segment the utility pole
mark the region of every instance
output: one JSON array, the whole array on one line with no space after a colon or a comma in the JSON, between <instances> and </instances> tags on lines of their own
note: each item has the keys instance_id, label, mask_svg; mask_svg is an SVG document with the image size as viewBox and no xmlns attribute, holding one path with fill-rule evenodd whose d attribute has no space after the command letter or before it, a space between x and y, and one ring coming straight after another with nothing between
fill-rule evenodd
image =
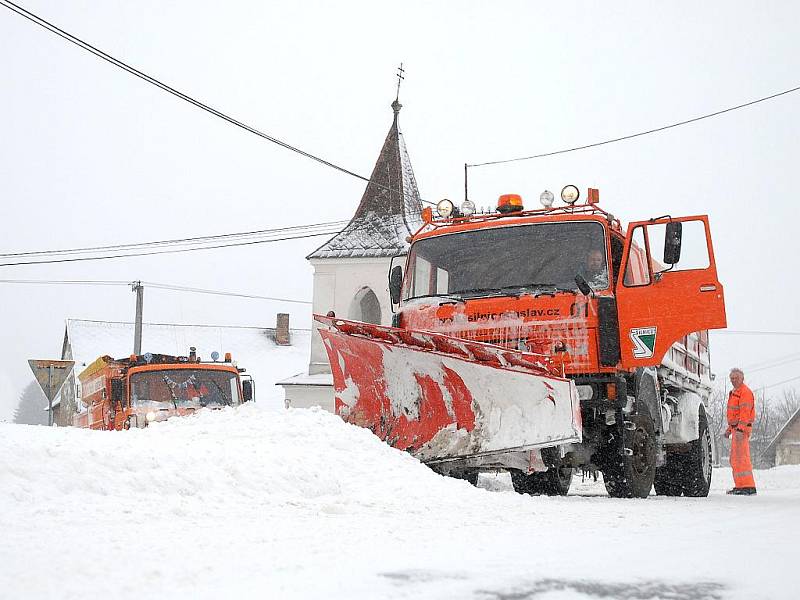
<instances>
[{"instance_id":1,"label":"utility pole","mask_svg":"<svg viewBox=\"0 0 800 600\"><path fill-rule=\"evenodd\" d=\"M141 354L142 328L143 300L143 295L144 287L141 281L136 281L131 284L132 291L136 292L136 311L134 337L134 354L138 355Z\"/></svg>"},{"instance_id":2,"label":"utility pole","mask_svg":"<svg viewBox=\"0 0 800 600\"><path fill-rule=\"evenodd\" d=\"M52 397L48 393L48 426L52 427L53 423L53 414ZM53 364L48 365L48 389L51 390L53 381Z\"/></svg>"}]
</instances>

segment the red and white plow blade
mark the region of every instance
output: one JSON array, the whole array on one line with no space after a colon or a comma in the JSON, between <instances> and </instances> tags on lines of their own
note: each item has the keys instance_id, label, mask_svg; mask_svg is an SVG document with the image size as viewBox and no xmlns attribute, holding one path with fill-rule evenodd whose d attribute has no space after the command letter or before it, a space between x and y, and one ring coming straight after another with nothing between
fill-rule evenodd
<instances>
[{"instance_id":1,"label":"red and white plow blade","mask_svg":"<svg viewBox=\"0 0 800 600\"><path fill-rule=\"evenodd\" d=\"M428 332L405 330L315 315L315 319L324 325L319 330L330 361L336 395L336 412L348 422L368 428L393 447L407 450L422 461L436 461L524 450L582 441L579 402L574 382L553 374L547 357Z\"/></svg>"}]
</instances>

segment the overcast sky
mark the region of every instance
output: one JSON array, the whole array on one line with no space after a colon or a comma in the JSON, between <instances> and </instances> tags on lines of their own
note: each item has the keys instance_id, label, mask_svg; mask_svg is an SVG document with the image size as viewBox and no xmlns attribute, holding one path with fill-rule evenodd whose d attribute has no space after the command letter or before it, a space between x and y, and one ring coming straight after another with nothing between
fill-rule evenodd
<instances>
[{"instance_id":1,"label":"overcast sky","mask_svg":"<svg viewBox=\"0 0 800 600\"><path fill-rule=\"evenodd\" d=\"M400 120L423 199L462 198L463 164L534 154L611 138L697 116L800 85L800 5L794 2L559 3L505 2L157 2L19 0L26 8L144 71L260 130L368 176L391 122L397 64L406 66ZM350 218L363 192L363 182L322 166L240 130L129 75L0 7L0 224L0 253L205 235ZM542 189L560 190L567 183L600 189L601 205L626 222L659 215L709 214L731 330L800 332L795 264L800 244L795 222L800 130L800 92L719 117L627 142L551 158L472 170L470 194L479 205L493 205L499 193L518 192L534 207ZM312 270L303 257L325 239L154 257L60 265L0 267L0 279L135 279L311 300ZM31 379L26 358L60 356L65 318L131 320L135 298L128 289L0 285L0 419L10 417L22 387ZM144 314L147 321L273 326L276 312L290 311L294 326L310 326L308 307L147 289ZM712 335L714 369L722 378L733 364L749 365L799 352L800 336ZM800 361L750 374L754 388L800 374Z\"/></svg>"}]
</instances>

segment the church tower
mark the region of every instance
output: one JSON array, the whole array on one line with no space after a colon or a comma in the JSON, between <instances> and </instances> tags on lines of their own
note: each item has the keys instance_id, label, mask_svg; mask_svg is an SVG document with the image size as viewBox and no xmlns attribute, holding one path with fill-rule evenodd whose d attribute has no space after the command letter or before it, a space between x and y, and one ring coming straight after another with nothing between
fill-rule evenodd
<instances>
[{"instance_id":1,"label":"church tower","mask_svg":"<svg viewBox=\"0 0 800 600\"><path fill-rule=\"evenodd\" d=\"M391 325L392 310L388 287L388 272L393 257L405 257L409 245L406 238L422 226L420 195L403 137L399 130L398 119L402 106L397 99L392 104L393 120L365 190L353 217L345 228L306 257L314 268L313 295L313 313L325 314L332 310L338 317L386 325ZM333 391L328 360L319 334L312 335L311 355L308 372L279 383L285 388L287 406L305 406L318 405L333 410Z\"/></svg>"}]
</instances>

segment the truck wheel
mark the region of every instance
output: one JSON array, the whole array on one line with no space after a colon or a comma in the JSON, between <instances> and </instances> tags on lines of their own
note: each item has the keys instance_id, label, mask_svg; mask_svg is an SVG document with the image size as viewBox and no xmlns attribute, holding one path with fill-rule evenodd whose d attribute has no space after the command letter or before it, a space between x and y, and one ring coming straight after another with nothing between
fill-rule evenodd
<instances>
[{"instance_id":1,"label":"truck wheel","mask_svg":"<svg viewBox=\"0 0 800 600\"><path fill-rule=\"evenodd\" d=\"M544 472L539 472L528 474L518 471L511 471L512 484L516 492L523 494L534 495L548 495L552 496L561 495L565 495L568 493L572 479L572 469L567 467L557 468L553 467Z\"/></svg>"},{"instance_id":2,"label":"truck wheel","mask_svg":"<svg viewBox=\"0 0 800 600\"><path fill-rule=\"evenodd\" d=\"M536 472L529 474L516 470L512 470L511 473L512 484L515 491L520 494L537 495L545 494L545 480L542 473Z\"/></svg>"},{"instance_id":3,"label":"truck wheel","mask_svg":"<svg viewBox=\"0 0 800 600\"><path fill-rule=\"evenodd\" d=\"M712 462L713 462L711 437L705 412L702 408L699 417L699 436L697 440L690 442L690 451L682 457L682 467L678 481L686 497L707 497L709 492L712 476Z\"/></svg>"},{"instance_id":4,"label":"truck wheel","mask_svg":"<svg viewBox=\"0 0 800 600\"><path fill-rule=\"evenodd\" d=\"M679 456L670 456L668 453L667 460L667 464L660 468L656 469L654 481L654 488L657 495L670 496L681 496L683 490L681 486L677 481L679 476L676 468L676 464L679 460Z\"/></svg>"},{"instance_id":5,"label":"truck wheel","mask_svg":"<svg viewBox=\"0 0 800 600\"><path fill-rule=\"evenodd\" d=\"M647 498L654 484L656 455L654 425L648 414L631 415L630 420L635 425L632 431L625 430L625 447L631 449L633 454L629 456L619 456L615 453L603 473L605 485L609 496L617 498Z\"/></svg>"},{"instance_id":6,"label":"truck wheel","mask_svg":"<svg viewBox=\"0 0 800 600\"><path fill-rule=\"evenodd\" d=\"M549 495L559 495L563 496L567 495L571 485L573 474L573 469L569 467L555 467L548 470L545 475L548 480Z\"/></svg>"}]
</instances>

